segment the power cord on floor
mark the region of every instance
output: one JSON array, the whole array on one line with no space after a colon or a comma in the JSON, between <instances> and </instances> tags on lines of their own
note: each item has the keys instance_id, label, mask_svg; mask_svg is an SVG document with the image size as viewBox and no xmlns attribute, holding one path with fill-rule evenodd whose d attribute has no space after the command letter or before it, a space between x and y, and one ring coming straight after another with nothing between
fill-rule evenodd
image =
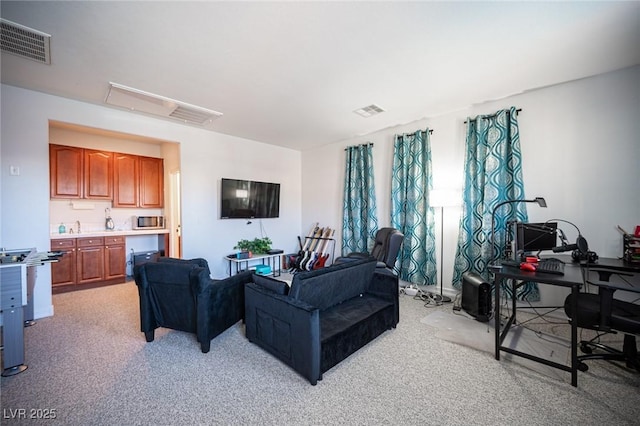
<instances>
[{"instance_id":1,"label":"power cord on floor","mask_svg":"<svg viewBox=\"0 0 640 426\"><path fill-rule=\"evenodd\" d=\"M422 289L417 286L412 284L406 287L400 287L399 292L400 295L404 295L411 296L415 300L419 300L424 302L424 306L428 308L432 308L437 307L449 302L448 298L446 298L439 294L422 290Z\"/></svg>"},{"instance_id":2,"label":"power cord on floor","mask_svg":"<svg viewBox=\"0 0 640 426\"><path fill-rule=\"evenodd\" d=\"M459 293L457 293L453 300L453 308L452 308L454 312L459 311L461 311L462 307L461 306L461 292Z\"/></svg>"},{"instance_id":3,"label":"power cord on floor","mask_svg":"<svg viewBox=\"0 0 640 426\"><path fill-rule=\"evenodd\" d=\"M414 300L420 300L426 303L423 305L428 308L432 308L434 307L441 306L444 302L442 296L435 293L425 292L419 290L417 294L414 296Z\"/></svg>"}]
</instances>

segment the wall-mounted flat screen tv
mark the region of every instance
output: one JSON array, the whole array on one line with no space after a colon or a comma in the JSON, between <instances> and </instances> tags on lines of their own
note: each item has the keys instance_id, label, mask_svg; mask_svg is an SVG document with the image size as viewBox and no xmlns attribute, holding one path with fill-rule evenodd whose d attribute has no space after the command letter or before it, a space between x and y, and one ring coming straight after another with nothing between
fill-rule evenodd
<instances>
[{"instance_id":1,"label":"wall-mounted flat screen tv","mask_svg":"<svg viewBox=\"0 0 640 426\"><path fill-rule=\"evenodd\" d=\"M280 192L280 184L254 181L223 178L221 182L221 219L241 218L245 219L256 218L275 218L279 217Z\"/></svg>"}]
</instances>

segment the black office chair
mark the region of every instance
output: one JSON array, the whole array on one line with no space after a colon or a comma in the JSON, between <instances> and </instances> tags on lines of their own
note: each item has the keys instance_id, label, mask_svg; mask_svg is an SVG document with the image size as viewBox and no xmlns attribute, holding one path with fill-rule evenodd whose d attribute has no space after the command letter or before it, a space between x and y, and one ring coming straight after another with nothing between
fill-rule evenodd
<instances>
[{"instance_id":1,"label":"black office chair","mask_svg":"<svg viewBox=\"0 0 640 426\"><path fill-rule=\"evenodd\" d=\"M624 279L635 275L600 267L589 269L586 273L594 272L598 274L598 281L592 281L588 274L584 283L598 286L598 294L586 293L579 293L577 299L577 310L576 314L577 326L597 331L598 335L592 340L580 342L580 349L585 355L578 356L580 371L588 371L588 366L582 361L596 359L625 361L627 367L634 368L640 372L640 360L637 349L635 335L640 335L640 305L615 299L612 297L617 288L608 287L611 275L617 275ZM624 333L624 338L622 351L598 342L602 334L618 332ZM564 308L567 315L571 318L573 297L569 295L565 301ZM605 352L593 353L594 348Z\"/></svg>"},{"instance_id":2,"label":"black office chair","mask_svg":"<svg viewBox=\"0 0 640 426\"><path fill-rule=\"evenodd\" d=\"M404 235L398 230L394 228L382 228L376 232L374 245L370 253L364 253L354 252L344 256L336 258L334 263L341 263L369 257L372 256L378 260L377 267L386 268L393 270L397 259L400 248L404 239Z\"/></svg>"}]
</instances>

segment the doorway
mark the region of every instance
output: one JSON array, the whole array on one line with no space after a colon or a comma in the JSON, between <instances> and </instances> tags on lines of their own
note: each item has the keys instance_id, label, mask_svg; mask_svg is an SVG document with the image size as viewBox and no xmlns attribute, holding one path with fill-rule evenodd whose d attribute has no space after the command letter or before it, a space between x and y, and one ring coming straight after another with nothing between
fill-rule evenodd
<instances>
[{"instance_id":1,"label":"doorway","mask_svg":"<svg viewBox=\"0 0 640 426\"><path fill-rule=\"evenodd\" d=\"M171 219L170 224L170 249L171 257L182 258L181 224L181 197L180 190L181 186L180 181L180 171L177 170L170 173L170 215Z\"/></svg>"}]
</instances>

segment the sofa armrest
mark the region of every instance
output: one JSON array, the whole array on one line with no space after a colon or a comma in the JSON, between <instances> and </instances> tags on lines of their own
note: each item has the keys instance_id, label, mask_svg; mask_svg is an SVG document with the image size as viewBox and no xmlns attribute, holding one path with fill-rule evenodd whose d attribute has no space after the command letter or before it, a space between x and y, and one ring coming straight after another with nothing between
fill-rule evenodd
<instances>
[{"instance_id":1,"label":"sofa armrest","mask_svg":"<svg viewBox=\"0 0 640 426\"><path fill-rule=\"evenodd\" d=\"M392 297L396 298L398 296L399 288L399 280L397 275L393 272L385 268L386 269L375 269L371 282L366 292L382 297L387 298Z\"/></svg>"},{"instance_id":2,"label":"sofa armrest","mask_svg":"<svg viewBox=\"0 0 640 426\"><path fill-rule=\"evenodd\" d=\"M138 289L139 297L140 321L141 331L145 333L148 342L153 340L153 334L146 334L151 333L158 327L158 325L154 315L150 300L149 289L149 285L146 274L146 269L137 266L134 270L134 276L136 285Z\"/></svg>"},{"instance_id":3,"label":"sofa armrest","mask_svg":"<svg viewBox=\"0 0 640 426\"><path fill-rule=\"evenodd\" d=\"M320 318L318 309L302 301L293 299L288 296L278 294L253 283L247 283L245 289L246 337L252 342L258 345L291 367L309 380L314 386L321 377L320 361L321 351Z\"/></svg>"},{"instance_id":4,"label":"sofa armrest","mask_svg":"<svg viewBox=\"0 0 640 426\"><path fill-rule=\"evenodd\" d=\"M395 308L395 323L399 323L399 278L395 273L388 269L376 268L369 286L367 292L383 299L393 301Z\"/></svg>"},{"instance_id":5,"label":"sofa armrest","mask_svg":"<svg viewBox=\"0 0 640 426\"><path fill-rule=\"evenodd\" d=\"M205 268L195 267L189 275L197 309L197 337L204 353L208 352L211 340L244 317L244 284L251 281L251 273L247 272L221 280L214 280L209 278L209 271Z\"/></svg>"}]
</instances>

